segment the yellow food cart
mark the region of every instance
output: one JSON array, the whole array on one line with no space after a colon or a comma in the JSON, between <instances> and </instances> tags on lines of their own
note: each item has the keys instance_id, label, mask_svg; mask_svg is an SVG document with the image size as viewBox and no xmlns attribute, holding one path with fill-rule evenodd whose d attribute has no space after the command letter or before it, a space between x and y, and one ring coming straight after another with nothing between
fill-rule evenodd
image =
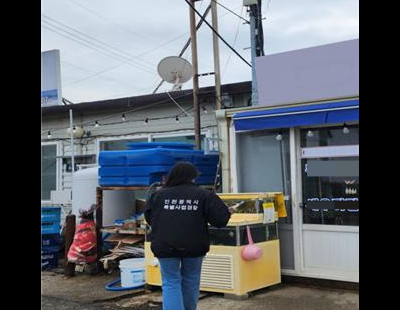
<instances>
[{"instance_id":1,"label":"yellow food cart","mask_svg":"<svg viewBox=\"0 0 400 310\"><path fill-rule=\"evenodd\" d=\"M249 292L270 286L281 282L280 253L277 225L278 217L286 217L286 210L282 193L249 193L244 194L219 194L220 198L229 206L240 205L232 216L227 226L219 229L209 226L210 242L210 250L203 260L201 278L201 291L224 293L228 295L247 296ZM161 278L160 267L150 248L149 236L151 232L147 229L145 245L145 262L146 282L148 286L161 286ZM264 251L260 259L246 262L241 256L242 249L249 243L246 230L247 225L250 229L254 243ZM273 217L269 216L266 210L271 211L272 206Z\"/></svg>"}]
</instances>

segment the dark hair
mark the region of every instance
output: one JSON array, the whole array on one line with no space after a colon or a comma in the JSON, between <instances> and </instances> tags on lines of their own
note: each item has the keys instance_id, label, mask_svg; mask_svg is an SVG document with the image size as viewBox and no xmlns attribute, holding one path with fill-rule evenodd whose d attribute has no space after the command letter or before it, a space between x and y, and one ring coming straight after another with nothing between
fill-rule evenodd
<instances>
[{"instance_id":1,"label":"dark hair","mask_svg":"<svg viewBox=\"0 0 400 310\"><path fill-rule=\"evenodd\" d=\"M192 163L188 162L179 162L174 165L174 166L170 171L167 177L166 184L165 182L165 187L178 186L176 185L191 183L199 176L199 173L197 169Z\"/></svg>"}]
</instances>

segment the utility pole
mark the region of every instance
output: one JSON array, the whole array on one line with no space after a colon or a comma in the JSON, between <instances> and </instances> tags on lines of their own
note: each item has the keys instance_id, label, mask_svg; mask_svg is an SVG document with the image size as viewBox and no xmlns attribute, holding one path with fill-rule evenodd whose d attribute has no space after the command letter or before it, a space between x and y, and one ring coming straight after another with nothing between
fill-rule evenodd
<instances>
[{"instance_id":1,"label":"utility pole","mask_svg":"<svg viewBox=\"0 0 400 310\"><path fill-rule=\"evenodd\" d=\"M253 106L258 104L258 89L256 71L256 58L257 56L256 51L257 47L256 40L257 35L256 32L256 16L255 16L253 8L257 6L256 4L251 6L250 7L250 22L251 48L252 70L252 94L251 101Z\"/></svg>"},{"instance_id":2,"label":"utility pole","mask_svg":"<svg viewBox=\"0 0 400 310\"><path fill-rule=\"evenodd\" d=\"M200 150L201 148L201 128L200 111L198 99L199 80L198 71L198 66L197 43L197 37L196 24L195 11L189 6L190 22L191 48L192 54L193 78L193 96L194 114L194 118L195 140L196 148ZM192 6L195 7L196 0L190 0Z\"/></svg>"},{"instance_id":3,"label":"utility pole","mask_svg":"<svg viewBox=\"0 0 400 310\"><path fill-rule=\"evenodd\" d=\"M221 83L220 66L219 43L219 39L215 32L213 32L213 42L214 64L215 81L216 95L216 104L217 110L221 110ZM216 1L212 0L211 1L212 21L212 25L216 32L218 32L218 24L217 5Z\"/></svg>"},{"instance_id":4,"label":"utility pole","mask_svg":"<svg viewBox=\"0 0 400 310\"><path fill-rule=\"evenodd\" d=\"M262 1L260 0L243 0L243 4L247 7L250 17L250 34L251 48L252 70L252 95L251 99L252 105L258 105L258 90L256 70L256 58L260 56L264 56L264 43L263 32L261 11Z\"/></svg>"},{"instance_id":5,"label":"utility pole","mask_svg":"<svg viewBox=\"0 0 400 310\"><path fill-rule=\"evenodd\" d=\"M189 46L191 42L191 38L189 38L182 49L178 56L181 57L182 57ZM211 3L207 8L203 14L203 18L206 18L209 13L211 9ZM166 81L162 80L160 82L153 92L153 94L157 93L157 92L162 85ZM201 19L198 23L196 27L196 31L198 31L203 23L204 19Z\"/></svg>"}]
</instances>

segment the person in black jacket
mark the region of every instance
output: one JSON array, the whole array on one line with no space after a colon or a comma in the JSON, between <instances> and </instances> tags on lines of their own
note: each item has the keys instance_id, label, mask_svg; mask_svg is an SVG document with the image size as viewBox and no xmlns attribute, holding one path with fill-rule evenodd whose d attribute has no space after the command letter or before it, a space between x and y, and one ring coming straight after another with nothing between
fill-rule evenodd
<instances>
[{"instance_id":1,"label":"person in black jacket","mask_svg":"<svg viewBox=\"0 0 400 310\"><path fill-rule=\"evenodd\" d=\"M168 176L165 186L151 195L146 203L145 216L147 222L151 227L151 234L150 238L152 251L159 261L161 269L163 294L163 310L196 310L199 294L201 267L203 258L209 250L209 244L208 223L218 228L226 226L232 212L215 193L201 188L193 182L199 175L195 166L187 162L179 162L173 167Z\"/></svg>"}]
</instances>

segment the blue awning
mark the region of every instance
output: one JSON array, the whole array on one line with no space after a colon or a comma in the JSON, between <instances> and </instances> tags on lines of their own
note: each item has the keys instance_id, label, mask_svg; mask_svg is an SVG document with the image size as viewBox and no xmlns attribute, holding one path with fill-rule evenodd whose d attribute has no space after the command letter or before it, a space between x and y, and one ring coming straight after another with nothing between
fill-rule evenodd
<instances>
[{"instance_id":1,"label":"blue awning","mask_svg":"<svg viewBox=\"0 0 400 310\"><path fill-rule=\"evenodd\" d=\"M233 115L234 125L236 132L245 131L250 131L268 129L274 129L327 124L342 123L354 121L359 121L359 98L353 100L339 101L316 104L290 107L268 109L268 110L237 113Z\"/></svg>"}]
</instances>

